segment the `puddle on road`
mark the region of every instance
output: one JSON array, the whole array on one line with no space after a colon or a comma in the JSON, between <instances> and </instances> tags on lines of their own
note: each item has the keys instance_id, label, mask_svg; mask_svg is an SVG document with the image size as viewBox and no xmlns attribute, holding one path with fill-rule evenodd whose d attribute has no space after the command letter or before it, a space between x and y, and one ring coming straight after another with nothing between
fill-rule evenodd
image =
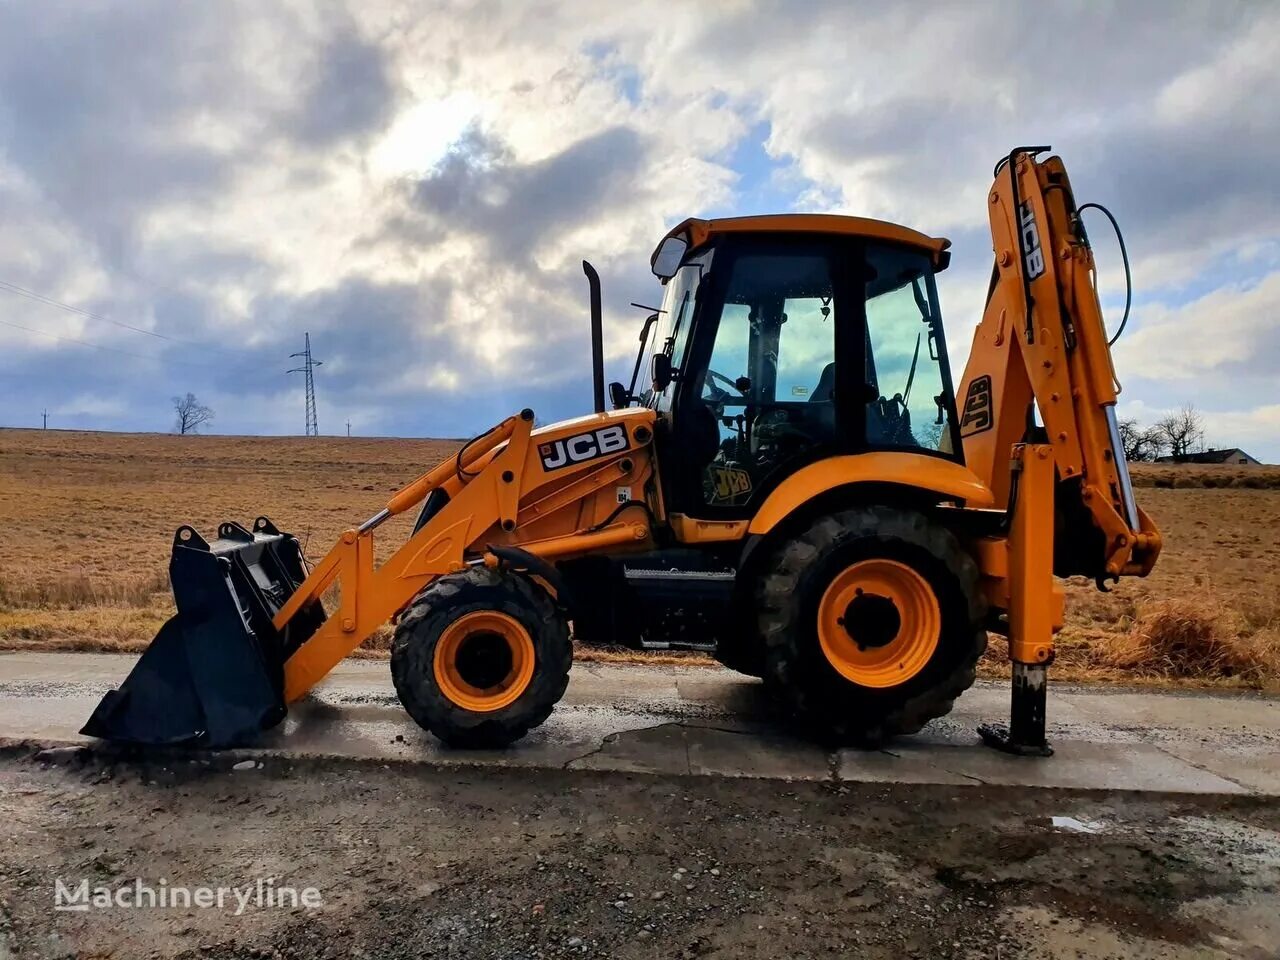
<instances>
[{"instance_id":1,"label":"puddle on road","mask_svg":"<svg viewBox=\"0 0 1280 960\"><path fill-rule=\"evenodd\" d=\"M1090 834L1100 834L1106 829L1106 824L1100 821L1081 819L1069 816L1052 816L1050 820L1051 826L1055 829L1071 832Z\"/></svg>"}]
</instances>

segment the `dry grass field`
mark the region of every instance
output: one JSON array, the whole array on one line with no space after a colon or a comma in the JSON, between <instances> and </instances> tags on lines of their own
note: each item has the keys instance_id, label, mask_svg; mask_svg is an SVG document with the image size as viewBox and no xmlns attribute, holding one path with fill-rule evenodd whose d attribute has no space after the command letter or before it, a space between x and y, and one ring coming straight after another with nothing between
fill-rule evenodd
<instances>
[{"instance_id":1,"label":"dry grass field","mask_svg":"<svg viewBox=\"0 0 1280 960\"><path fill-rule=\"evenodd\" d=\"M456 441L325 438L189 437L0 429L0 645L12 648L142 649L172 610L165 569L174 528L185 521L210 534L224 518L248 524L260 513L306 540L311 557L322 556L342 530L375 513L392 491L458 448ZM1167 548L1150 580L1126 581L1105 595L1083 582L1069 586L1067 625L1059 638L1058 679L1206 683L1277 689L1280 685L1280 468L1137 467L1140 500L1165 534ZM983 670L990 675L1004 675L1003 644L995 641ZM407 517L385 525L382 543L397 543L407 532Z\"/></svg>"}]
</instances>

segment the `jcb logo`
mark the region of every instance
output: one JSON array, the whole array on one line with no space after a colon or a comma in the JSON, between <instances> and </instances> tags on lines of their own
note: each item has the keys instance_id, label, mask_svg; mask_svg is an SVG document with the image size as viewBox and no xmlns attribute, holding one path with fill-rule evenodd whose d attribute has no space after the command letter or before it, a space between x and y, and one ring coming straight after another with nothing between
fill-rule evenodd
<instances>
[{"instance_id":1,"label":"jcb logo","mask_svg":"<svg viewBox=\"0 0 1280 960\"><path fill-rule=\"evenodd\" d=\"M1025 255L1024 259L1026 276L1028 281L1036 279L1045 272L1045 262L1035 219L1034 212L1029 203L1022 203L1019 208L1020 227Z\"/></svg>"},{"instance_id":2,"label":"jcb logo","mask_svg":"<svg viewBox=\"0 0 1280 960\"><path fill-rule=\"evenodd\" d=\"M992 425L992 383L990 375L983 375L976 378L970 383L964 403L960 427L961 435L966 437L989 429Z\"/></svg>"},{"instance_id":3,"label":"jcb logo","mask_svg":"<svg viewBox=\"0 0 1280 960\"><path fill-rule=\"evenodd\" d=\"M540 444L539 451L543 468L549 471L612 454L628 448L629 443L625 428L621 425L612 425L589 432Z\"/></svg>"},{"instance_id":4,"label":"jcb logo","mask_svg":"<svg viewBox=\"0 0 1280 960\"><path fill-rule=\"evenodd\" d=\"M750 493L752 488L750 475L744 470L738 468L718 467L709 467L709 471L714 487L713 499L717 501L733 500L740 496Z\"/></svg>"}]
</instances>

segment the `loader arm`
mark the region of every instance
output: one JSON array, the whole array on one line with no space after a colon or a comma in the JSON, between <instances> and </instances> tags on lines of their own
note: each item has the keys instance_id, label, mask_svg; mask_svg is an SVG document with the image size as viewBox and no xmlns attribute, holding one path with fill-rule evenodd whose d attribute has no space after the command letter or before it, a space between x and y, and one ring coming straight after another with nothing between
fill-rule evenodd
<instances>
[{"instance_id":1,"label":"loader arm","mask_svg":"<svg viewBox=\"0 0 1280 960\"><path fill-rule=\"evenodd\" d=\"M1010 729L984 728L984 740L1015 752L1047 752L1044 731L1045 672L1054 655L1053 636L1063 622L1063 594L1054 576L1086 575L1097 581L1150 573L1162 546L1159 532L1136 502L1116 424L1115 405L1119 390L1096 286L1095 263L1062 160L1054 155L1040 162L1035 155L1050 148L1022 147L999 164L987 199L995 263L983 318L976 331L960 389L960 432L967 466L991 489L996 508L1006 513L1000 532L975 543L994 626L1008 634L1013 668L1013 699Z\"/></svg>"},{"instance_id":2,"label":"loader arm","mask_svg":"<svg viewBox=\"0 0 1280 960\"><path fill-rule=\"evenodd\" d=\"M551 574L550 563L584 553L642 547L650 541L653 510L623 509L642 506L652 472L650 449L654 415L646 409L600 414L534 431L531 409L508 418L393 495L384 508L356 529L347 530L274 616L274 627L280 632L336 584L339 589L338 606L284 663L284 701L289 704L302 696L332 668L409 603L431 580L476 564L498 567L515 547L533 572ZM374 531L387 519L415 507L437 489L445 494L443 502L384 563L375 564ZM618 491L629 491L621 504ZM567 461L556 462L562 450Z\"/></svg>"}]
</instances>

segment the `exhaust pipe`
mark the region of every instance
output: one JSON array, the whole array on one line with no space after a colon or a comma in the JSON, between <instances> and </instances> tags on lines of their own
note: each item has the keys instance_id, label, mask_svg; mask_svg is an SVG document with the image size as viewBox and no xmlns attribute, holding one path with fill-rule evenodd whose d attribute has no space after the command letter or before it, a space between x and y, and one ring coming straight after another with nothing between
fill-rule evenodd
<instances>
[{"instance_id":1,"label":"exhaust pipe","mask_svg":"<svg viewBox=\"0 0 1280 960\"><path fill-rule=\"evenodd\" d=\"M593 389L594 409L596 413L605 413L605 385L603 363L603 338L600 278L597 271L588 261L584 260L582 266L589 283L590 299Z\"/></svg>"}]
</instances>

